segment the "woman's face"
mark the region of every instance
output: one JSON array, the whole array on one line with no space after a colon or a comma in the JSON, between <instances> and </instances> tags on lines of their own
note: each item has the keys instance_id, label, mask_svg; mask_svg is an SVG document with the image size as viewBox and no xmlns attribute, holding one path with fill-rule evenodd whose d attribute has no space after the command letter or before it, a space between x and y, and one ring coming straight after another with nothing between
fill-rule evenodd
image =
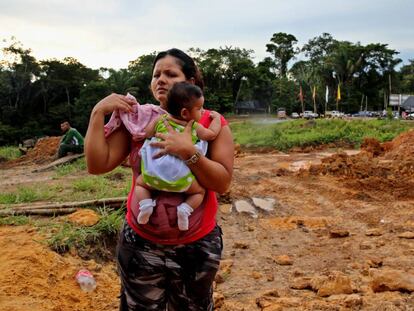
<instances>
[{"instance_id":1,"label":"woman's face","mask_svg":"<svg viewBox=\"0 0 414 311\"><path fill-rule=\"evenodd\" d=\"M154 67L152 80L151 83L151 90L156 100L160 102L161 107L166 107L167 96L168 92L173 85L178 82L182 82L187 80L183 72L178 59L172 56L168 55L158 60Z\"/></svg>"}]
</instances>

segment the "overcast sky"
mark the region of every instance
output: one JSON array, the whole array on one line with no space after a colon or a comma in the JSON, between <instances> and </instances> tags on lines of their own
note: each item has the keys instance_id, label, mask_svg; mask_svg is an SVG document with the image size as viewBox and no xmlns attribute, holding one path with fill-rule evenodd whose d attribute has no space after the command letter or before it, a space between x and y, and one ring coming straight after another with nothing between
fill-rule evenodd
<instances>
[{"instance_id":1,"label":"overcast sky","mask_svg":"<svg viewBox=\"0 0 414 311\"><path fill-rule=\"evenodd\" d=\"M398 56L406 62L414 57L414 0L259 0L253 1L241 0L237 1L229 0L168 0L69 0L0 0L0 39L9 39L13 36L23 43L23 47L32 49L34 56L39 60L54 58L61 59L66 56L74 57L87 66L94 68L105 67L126 68L129 62L141 55L174 47L186 50L191 47L197 47L203 49L231 46L254 50L256 63L268 55L265 46L275 32L287 32L296 36L300 47L310 39L327 31L336 39L363 43L386 43L392 48L402 53Z\"/></svg>"}]
</instances>

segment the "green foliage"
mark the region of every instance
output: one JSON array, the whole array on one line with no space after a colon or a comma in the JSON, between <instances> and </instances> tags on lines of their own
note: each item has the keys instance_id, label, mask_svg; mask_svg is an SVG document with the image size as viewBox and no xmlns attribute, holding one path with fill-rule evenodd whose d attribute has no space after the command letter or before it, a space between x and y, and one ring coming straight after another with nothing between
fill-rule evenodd
<instances>
[{"instance_id":1,"label":"green foliage","mask_svg":"<svg viewBox=\"0 0 414 311\"><path fill-rule=\"evenodd\" d=\"M21 156L21 153L18 147L10 146L2 146L4 147L0 147L0 159L4 159L8 160L15 159Z\"/></svg>"},{"instance_id":2,"label":"green foliage","mask_svg":"<svg viewBox=\"0 0 414 311\"><path fill-rule=\"evenodd\" d=\"M80 158L75 161L75 162L62 165L55 168L55 172L57 177L67 176L68 175L73 174L77 172L84 171L86 170L86 162L84 158Z\"/></svg>"},{"instance_id":3,"label":"green foliage","mask_svg":"<svg viewBox=\"0 0 414 311\"><path fill-rule=\"evenodd\" d=\"M0 204L12 204L32 202L44 200L48 200L54 197L53 189L47 186L41 187L29 186L27 187L18 187L17 191L11 192L4 192L0 193Z\"/></svg>"},{"instance_id":4,"label":"green foliage","mask_svg":"<svg viewBox=\"0 0 414 311\"><path fill-rule=\"evenodd\" d=\"M125 217L124 214L126 210L122 209L113 211L104 208L99 210L101 215L100 221L96 225L89 227L84 227L68 222L53 224L53 233L47 241L48 245L54 250L60 252L64 252L73 247L80 248L78 247L83 247L88 244L101 243L107 236L116 236L117 233Z\"/></svg>"},{"instance_id":5,"label":"green foliage","mask_svg":"<svg viewBox=\"0 0 414 311\"><path fill-rule=\"evenodd\" d=\"M0 226L3 225L13 226L26 225L31 223L32 221L30 217L26 216L22 216L18 215L20 216L12 216L0 217Z\"/></svg>"},{"instance_id":6,"label":"green foliage","mask_svg":"<svg viewBox=\"0 0 414 311\"><path fill-rule=\"evenodd\" d=\"M288 113L302 111L301 106L297 98L300 83L304 93L305 109L313 109L312 89L316 86L316 107L319 113L325 112L325 86L329 87L330 97L326 110L336 110L335 95L338 84L341 85L342 100L339 104L339 109L344 112L351 113L359 110L362 102L366 103L367 109L382 111L390 92L389 80L392 80L393 92L414 93L413 59L396 72L396 66L402 61L396 57L398 52L381 43L362 44L336 40L328 32L313 38L304 44L300 51L297 47L298 41L294 35L280 32L273 35L266 47L271 56L260 60L254 60L254 51L238 47L223 47L204 50L193 48L188 51L195 59L201 69L205 83L206 107L223 113L236 111L234 106L237 101L255 100L259 102L260 108L273 111L280 107L286 108ZM124 93L129 92L141 103L155 103L149 87L152 76L152 65L157 52L139 56L129 63L128 69L119 69L103 68L96 70L87 67L74 58L38 60L32 55L32 51L23 47L21 43L12 38L2 50L4 57L0 63L0 145L17 144L27 138L60 135L59 125L63 120L67 120L82 133L86 132L90 113L95 104L112 92ZM293 63L294 59L300 52L304 54L300 61Z\"/></svg>"},{"instance_id":7,"label":"green foliage","mask_svg":"<svg viewBox=\"0 0 414 311\"><path fill-rule=\"evenodd\" d=\"M377 120L371 120L367 121L359 120L354 121L338 120L313 120L311 121L299 120L274 124L263 124L253 123L249 121L230 124L236 142L244 146L267 147L272 147L278 150L284 151L294 147L301 147L338 142L345 142L357 145L361 143L364 137L370 137L375 138L382 142L393 139L396 136L409 128L409 124L397 121Z\"/></svg>"}]
</instances>

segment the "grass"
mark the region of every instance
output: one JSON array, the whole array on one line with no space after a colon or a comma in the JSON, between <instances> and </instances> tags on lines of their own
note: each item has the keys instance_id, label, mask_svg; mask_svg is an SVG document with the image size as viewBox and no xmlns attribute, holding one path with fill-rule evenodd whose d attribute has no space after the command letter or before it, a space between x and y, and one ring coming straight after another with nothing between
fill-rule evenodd
<instances>
[{"instance_id":1,"label":"grass","mask_svg":"<svg viewBox=\"0 0 414 311\"><path fill-rule=\"evenodd\" d=\"M311 121L301 120L297 120L274 124L259 124L246 121L230 124L236 142L243 146L260 147L271 147L283 151L285 151L293 147L301 147L338 142L344 142L352 144L359 145L365 137L377 138L380 142L391 140L399 134L414 126L412 123L401 122L397 120L339 120L341 119L327 120L321 119Z\"/></svg>"},{"instance_id":2,"label":"grass","mask_svg":"<svg viewBox=\"0 0 414 311\"><path fill-rule=\"evenodd\" d=\"M53 187L42 185L44 186L36 185L31 186L24 186L18 187L16 191L0 193L0 204L13 204L33 202L43 200L47 200L51 199L55 197L55 192L53 191Z\"/></svg>"},{"instance_id":3,"label":"grass","mask_svg":"<svg viewBox=\"0 0 414 311\"><path fill-rule=\"evenodd\" d=\"M130 170L123 167L119 167L107 174L98 176L90 175L85 175L68 180L68 176L78 176L80 172L84 172L83 166L85 161L77 161L78 163L70 164L60 170L54 178L55 182L53 184L45 183L39 183L27 186L19 186L16 190L0 193L0 204L10 204L27 203L41 201L53 201L57 202L74 201L79 201L97 199L108 197L116 197L127 196L131 187L132 180Z\"/></svg>"},{"instance_id":4,"label":"grass","mask_svg":"<svg viewBox=\"0 0 414 311\"><path fill-rule=\"evenodd\" d=\"M59 166L55 169L56 177L61 177L76 173L81 171L85 171L86 169L86 162L84 158L79 158L81 159L78 159L72 163L70 163Z\"/></svg>"},{"instance_id":5,"label":"grass","mask_svg":"<svg viewBox=\"0 0 414 311\"><path fill-rule=\"evenodd\" d=\"M2 158L8 161L9 160L15 159L21 156L21 153L18 147L12 146L2 146L4 147L0 147L0 158Z\"/></svg>"},{"instance_id":6,"label":"grass","mask_svg":"<svg viewBox=\"0 0 414 311\"><path fill-rule=\"evenodd\" d=\"M0 225L16 225L14 226L20 225L24 225L32 223L32 221L30 217L21 215L16 215L18 216L12 216L0 217Z\"/></svg>"},{"instance_id":7,"label":"grass","mask_svg":"<svg viewBox=\"0 0 414 311\"><path fill-rule=\"evenodd\" d=\"M89 227L84 227L68 222L53 224L53 227L48 229L52 232L51 236L47 241L48 246L59 253L65 252L74 247L79 248L85 247L87 245L95 245L104 242L105 238L116 236L121 225L124 220L125 209L119 209L114 211L104 208L103 208L98 210L101 215L100 221L96 225Z\"/></svg>"}]
</instances>

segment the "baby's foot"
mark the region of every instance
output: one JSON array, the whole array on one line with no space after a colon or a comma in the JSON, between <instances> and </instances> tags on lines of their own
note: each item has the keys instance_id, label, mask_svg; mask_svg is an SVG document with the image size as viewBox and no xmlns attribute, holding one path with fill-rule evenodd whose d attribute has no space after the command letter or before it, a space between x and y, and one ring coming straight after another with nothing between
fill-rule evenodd
<instances>
[{"instance_id":1,"label":"baby's foot","mask_svg":"<svg viewBox=\"0 0 414 311\"><path fill-rule=\"evenodd\" d=\"M184 202L177 206L177 221L179 230L184 231L188 230L189 224L189 217L193 211L193 210L189 204L188 206L188 204Z\"/></svg>"},{"instance_id":2,"label":"baby's foot","mask_svg":"<svg viewBox=\"0 0 414 311\"><path fill-rule=\"evenodd\" d=\"M139 212L137 220L139 224L144 224L148 223L150 217L153 212L153 208L155 205L155 201L154 201L151 199L145 199L139 202Z\"/></svg>"}]
</instances>

